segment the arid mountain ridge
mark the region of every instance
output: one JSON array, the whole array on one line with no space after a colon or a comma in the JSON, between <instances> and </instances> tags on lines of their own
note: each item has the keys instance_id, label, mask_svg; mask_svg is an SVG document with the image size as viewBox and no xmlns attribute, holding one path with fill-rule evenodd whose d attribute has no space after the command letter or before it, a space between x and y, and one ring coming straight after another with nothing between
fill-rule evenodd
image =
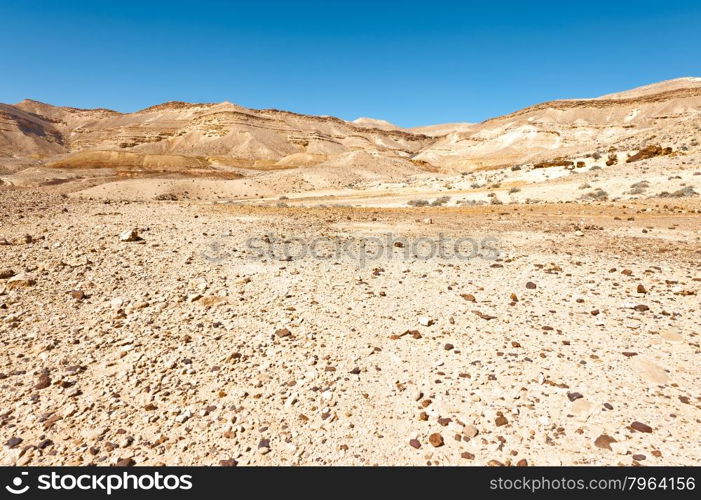
<instances>
[{"instance_id":1,"label":"arid mountain ridge","mask_svg":"<svg viewBox=\"0 0 701 500\"><path fill-rule=\"evenodd\" d=\"M80 109L55 106L31 100L13 104L0 104L0 169L15 171L27 166L150 168L155 170L173 168L228 168L283 169L319 166L352 168L374 163L378 169L390 164L394 170L444 172L471 171L612 150L631 151L654 145L685 151L698 149L701 136L701 78L680 78L594 99L555 100L539 104L476 124L460 123L403 129L383 120L361 118L351 122L334 117L307 115L273 109L254 110L230 103L203 103L167 102L132 113L121 113L107 109ZM358 154L363 157L362 165L357 165Z\"/></svg>"}]
</instances>

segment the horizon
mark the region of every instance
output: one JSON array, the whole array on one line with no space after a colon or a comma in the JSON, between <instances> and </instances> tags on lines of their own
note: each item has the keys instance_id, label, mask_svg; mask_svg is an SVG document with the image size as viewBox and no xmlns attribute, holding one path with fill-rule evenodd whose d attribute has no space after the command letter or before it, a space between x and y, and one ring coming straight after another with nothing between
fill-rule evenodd
<instances>
[{"instance_id":1,"label":"horizon","mask_svg":"<svg viewBox=\"0 0 701 500\"><path fill-rule=\"evenodd\" d=\"M186 2L153 2L146 6L127 1L118 6L93 5L83 1L64 2L46 1L30 4L0 6L0 17L7 22L0 41L16 47L0 61L0 73L13 77L0 80L0 102L15 103L26 98L58 106L88 109L105 108L128 114L163 102L231 102L250 109L280 109L301 114L331 116L351 121L361 117L384 120L404 128L459 122L476 123L539 103L562 99L593 98L663 81L701 74L698 53L701 43L693 34L701 18L701 6L688 2L666 2L663 15L649 7L660 2L624 2L613 6L596 0L583 10L546 1L527 6L509 1L499 7L468 6L445 2L427 11L414 1L397 7L375 6L363 1L343 8L309 1L291 6L273 1L263 6L234 6L218 1L199 2L194 9Z\"/></svg>"}]
</instances>

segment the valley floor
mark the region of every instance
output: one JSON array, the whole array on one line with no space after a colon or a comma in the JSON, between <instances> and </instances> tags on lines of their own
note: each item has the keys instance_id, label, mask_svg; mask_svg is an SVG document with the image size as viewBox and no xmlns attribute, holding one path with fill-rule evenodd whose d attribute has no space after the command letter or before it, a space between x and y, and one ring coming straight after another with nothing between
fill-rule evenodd
<instances>
[{"instance_id":1,"label":"valley floor","mask_svg":"<svg viewBox=\"0 0 701 500\"><path fill-rule=\"evenodd\" d=\"M169 465L237 463L241 465L474 465L526 463L530 465L699 465L701 408L701 316L699 310L701 227L699 198L582 204L485 205L468 207L388 208L238 206L178 201L111 202L0 188L0 244L0 311L0 463L20 465ZM477 250L471 258L451 253L457 240ZM120 241L120 233L136 227L140 240ZM437 252L439 239L449 251Z\"/></svg>"}]
</instances>

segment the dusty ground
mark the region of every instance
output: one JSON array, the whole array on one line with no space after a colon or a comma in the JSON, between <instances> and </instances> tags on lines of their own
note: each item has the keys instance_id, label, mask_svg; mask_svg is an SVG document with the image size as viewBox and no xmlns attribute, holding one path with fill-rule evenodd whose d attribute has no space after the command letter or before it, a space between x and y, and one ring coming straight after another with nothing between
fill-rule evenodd
<instances>
[{"instance_id":1,"label":"dusty ground","mask_svg":"<svg viewBox=\"0 0 701 500\"><path fill-rule=\"evenodd\" d=\"M0 412L1 462L5 464L213 464L234 460L240 464L482 465L490 463L700 465L701 394L699 289L701 285L701 227L699 198L636 200L616 203L508 205L455 208L318 208L234 206L189 202L108 202L0 187L0 248ZM406 244L402 248L390 242L381 258L364 260L344 253L330 258L294 257L290 260L266 252L284 239L318 240L325 251L347 242L353 252L368 237L386 238L386 232ZM459 237L475 238L485 256L462 260L449 255L415 259L409 250L417 238L439 238L452 242ZM141 241L120 242L120 232L137 227Z\"/></svg>"}]
</instances>

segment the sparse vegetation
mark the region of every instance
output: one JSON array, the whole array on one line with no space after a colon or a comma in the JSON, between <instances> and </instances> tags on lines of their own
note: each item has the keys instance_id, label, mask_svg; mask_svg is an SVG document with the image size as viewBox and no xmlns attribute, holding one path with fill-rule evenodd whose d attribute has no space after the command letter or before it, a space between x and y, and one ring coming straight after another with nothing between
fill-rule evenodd
<instances>
[{"instance_id":1,"label":"sparse vegetation","mask_svg":"<svg viewBox=\"0 0 701 500\"><path fill-rule=\"evenodd\" d=\"M608 193L601 188L597 188L592 191L581 196L579 200L590 201L604 201L608 200Z\"/></svg>"},{"instance_id":2,"label":"sparse vegetation","mask_svg":"<svg viewBox=\"0 0 701 500\"><path fill-rule=\"evenodd\" d=\"M410 200L408 203L409 206L418 207L422 207L429 206L429 201L424 199L417 199L415 200Z\"/></svg>"},{"instance_id":3,"label":"sparse vegetation","mask_svg":"<svg viewBox=\"0 0 701 500\"><path fill-rule=\"evenodd\" d=\"M658 197L667 198L667 197L676 198L696 196L699 194L695 191L692 186L687 186L671 193L664 191L658 194Z\"/></svg>"}]
</instances>

